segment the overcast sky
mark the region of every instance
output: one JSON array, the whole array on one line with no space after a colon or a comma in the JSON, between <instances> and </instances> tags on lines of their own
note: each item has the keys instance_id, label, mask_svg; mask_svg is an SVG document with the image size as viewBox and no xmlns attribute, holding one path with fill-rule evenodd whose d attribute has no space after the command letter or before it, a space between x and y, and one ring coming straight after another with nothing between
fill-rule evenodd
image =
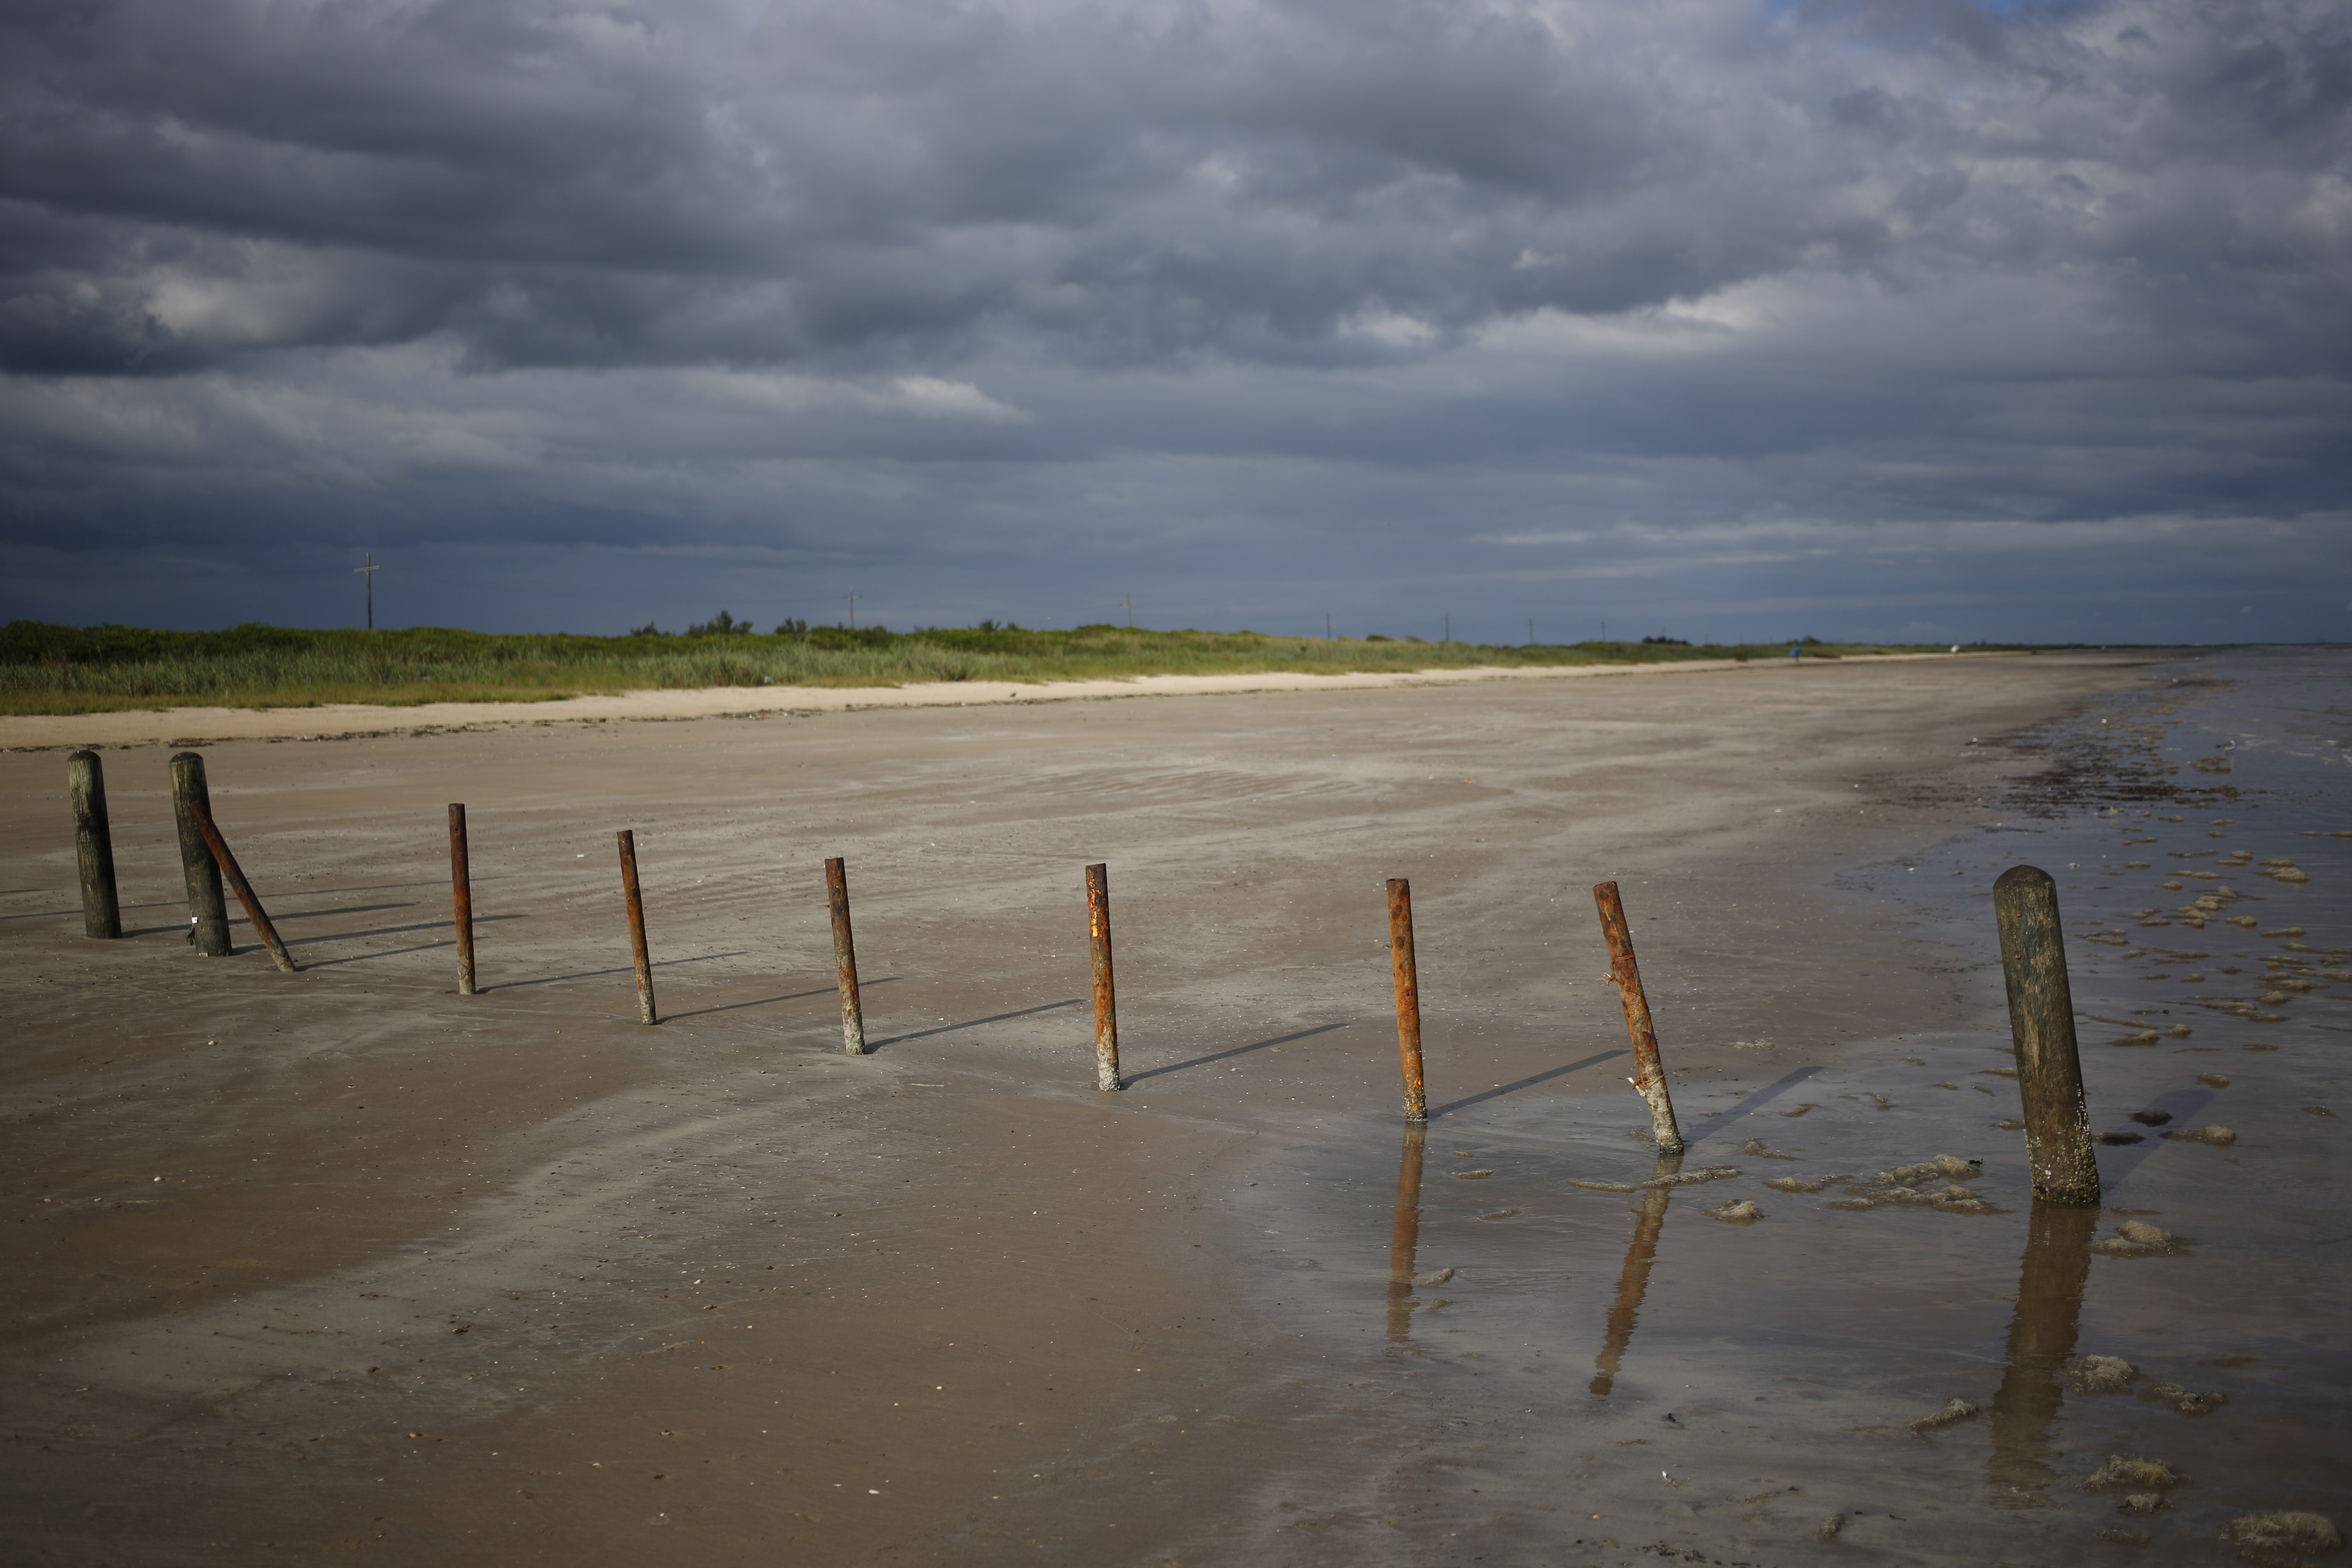
<instances>
[{"instance_id":1,"label":"overcast sky","mask_svg":"<svg viewBox=\"0 0 2352 1568\"><path fill-rule=\"evenodd\" d=\"M606 632L710 615L875 620L892 625L1116 621L1131 592L1139 624L1428 635L1566 641L1596 635L2167 641L2352 637L2352 11L2339 0L2152 0L1988 6L1954 0L0 0L0 617L172 625L355 623L362 551L375 552L380 622Z\"/></svg>"}]
</instances>

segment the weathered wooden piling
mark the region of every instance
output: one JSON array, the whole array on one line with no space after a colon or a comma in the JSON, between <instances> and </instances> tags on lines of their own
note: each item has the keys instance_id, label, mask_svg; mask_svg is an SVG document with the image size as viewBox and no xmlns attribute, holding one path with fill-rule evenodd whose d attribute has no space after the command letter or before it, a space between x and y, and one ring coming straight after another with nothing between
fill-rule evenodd
<instances>
[{"instance_id":1,"label":"weathered wooden piling","mask_svg":"<svg viewBox=\"0 0 2352 1568\"><path fill-rule=\"evenodd\" d=\"M845 1054L864 1055L866 1051L845 862L843 858L829 858L824 862L830 911Z\"/></svg>"},{"instance_id":2,"label":"weathered wooden piling","mask_svg":"<svg viewBox=\"0 0 2352 1568\"><path fill-rule=\"evenodd\" d=\"M72 752L68 758L68 796L74 818L79 878L87 937L114 940L121 936L121 916L101 760L94 751L84 749Z\"/></svg>"},{"instance_id":3,"label":"weathered wooden piling","mask_svg":"<svg viewBox=\"0 0 2352 1568\"><path fill-rule=\"evenodd\" d=\"M2047 1203L2095 1205L2100 1201L2100 1183L2088 1122L2054 882L2047 873L2028 864L2006 871L1994 883L1995 907L2034 1195Z\"/></svg>"},{"instance_id":4,"label":"weathered wooden piling","mask_svg":"<svg viewBox=\"0 0 2352 1568\"><path fill-rule=\"evenodd\" d=\"M1652 1019L1616 883L1597 883L1593 891L1612 962L1607 983L1616 986L1636 1061L1637 1075L1632 1082L1649 1105L1658 1152L1664 1155L1679 1155L1685 1147L1675 1113Z\"/></svg>"},{"instance_id":5,"label":"weathered wooden piling","mask_svg":"<svg viewBox=\"0 0 2352 1568\"><path fill-rule=\"evenodd\" d=\"M458 994L469 996L478 994L470 884L469 847L466 807L461 803L450 803L447 808L454 921L457 962Z\"/></svg>"},{"instance_id":6,"label":"weathered wooden piling","mask_svg":"<svg viewBox=\"0 0 2352 1568\"><path fill-rule=\"evenodd\" d=\"M231 948L220 871L197 821L196 807L210 814L205 760L196 751L174 753L169 762L175 822L191 919L190 942L205 956L228 956Z\"/></svg>"},{"instance_id":7,"label":"weathered wooden piling","mask_svg":"<svg viewBox=\"0 0 2352 1568\"><path fill-rule=\"evenodd\" d=\"M1394 995L1403 1090L1403 1113L1410 1123L1425 1123L1427 1116L1413 929L1409 881L1399 878L1386 882Z\"/></svg>"},{"instance_id":8,"label":"weathered wooden piling","mask_svg":"<svg viewBox=\"0 0 2352 1568\"><path fill-rule=\"evenodd\" d=\"M657 1018L635 848L633 831L624 830L616 834L642 1024L656 1025Z\"/></svg>"},{"instance_id":9,"label":"weathered wooden piling","mask_svg":"<svg viewBox=\"0 0 2352 1568\"><path fill-rule=\"evenodd\" d=\"M1097 863L1085 867L1092 963L1092 985L1098 1091L1115 1092L1124 1089L1119 1064L1107 864Z\"/></svg>"},{"instance_id":10,"label":"weathered wooden piling","mask_svg":"<svg viewBox=\"0 0 2352 1568\"><path fill-rule=\"evenodd\" d=\"M295 965L257 896L210 814L207 800L193 800L189 809L220 873L235 892L256 934L259 936L276 967L283 973L296 973Z\"/></svg>"}]
</instances>

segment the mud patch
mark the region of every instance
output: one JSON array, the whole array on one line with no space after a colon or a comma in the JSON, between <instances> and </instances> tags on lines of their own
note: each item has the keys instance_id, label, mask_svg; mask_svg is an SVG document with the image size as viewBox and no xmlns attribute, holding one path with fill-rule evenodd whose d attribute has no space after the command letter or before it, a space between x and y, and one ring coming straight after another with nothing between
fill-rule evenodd
<instances>
[{"instance_id":1,"label":"mud patch","mask_svg":"<svg viewBox=\"0 0 2352 1568\"><path fill-rule=\"evenodd\" d=\"M2166 1492L2189 1483L2191 1478L2177 1471L2165 1461L2136 1456L2116 1455L2081 1483L2084 1490L2150 1494Z\"/></svg>"}]
</instances>

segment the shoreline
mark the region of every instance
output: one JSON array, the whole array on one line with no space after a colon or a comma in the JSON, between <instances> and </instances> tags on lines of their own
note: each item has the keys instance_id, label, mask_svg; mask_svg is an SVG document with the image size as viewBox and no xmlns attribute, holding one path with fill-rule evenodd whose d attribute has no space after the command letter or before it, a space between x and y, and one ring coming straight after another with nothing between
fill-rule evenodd
<instances>
[{"instance_id":1,"label":"shoreline","mask_svg":"<svg viewBox=\"0 0 2352 1568\"><path fill-rule=\"evenodd\" d=\"M1517 681L1825 669L1851 665L2024 658L2024 653L1997 651L1952 653L1854 654L1811 661L1712 660L1562 665L1432 667L1415 671L1317 674L1281 671L1223 675L1161 674L1080 681L929 683L869 687L755 687L657 688L527 702L435 703L396 706L356 703L259 708L205 706L115 710L93 715L0 715L0 752L149 746L196 747L234 740L335 741L402 735L491 732L527 727L604 722L663 722L703 718L761 718L901 708L994 706L1160 696L1230 695L1271 692L1342 692Z\"/></svg>"}]
</instances>

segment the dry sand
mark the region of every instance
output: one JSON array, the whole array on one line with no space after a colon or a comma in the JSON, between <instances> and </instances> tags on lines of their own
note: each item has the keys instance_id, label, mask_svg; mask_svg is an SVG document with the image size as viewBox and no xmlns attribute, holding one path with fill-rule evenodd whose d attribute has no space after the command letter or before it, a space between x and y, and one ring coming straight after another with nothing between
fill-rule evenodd
<instances>
[{"instance_id":1,"label":"dry sand","mask_svg":"<svg viewBox=\"0 0 2352 1568\"><path fill-rule=\"evenodd\" d=\"M250 944L212 961L185 946L160 747L106 752L128 938L80 936L58 754L0 756L8 1056L7 1534L21 1563L273 1563L364 1548L394 1563L1440 1563L1517 1541L1493 1561L1618 1561L1616 1484L1545 1476L1506 1534L1473 1469L1399 1466L1518 1409L1510 1367L1396 1340L1400 1298L1377 1281L1359 1305L1393 1354L1343 1354L1305 1313L1315 1284L1282 1227L1328 1224L1283 1185L1301 1149L1356 1149L1387 1167L1399 1131L1381 880L1412 878L1429 1028L1433 1161L1478 1110L1639 1128L1588 886L1619 878L1685 1104L1775 1075L1745 1046L1769 1036L1833 1066L1843 1040L1986 1023L1984 988L1832 878L1982 817L1969 803L2015 757L1988 740L2136 676L2121 655L1759 666L1734 676L1262 691L1187 702L1058 703L399 735L299 747L237 740L208 749L215 812L305 968L280 977ZM1129 1091L1092 1090L1081 865L1110 862ZM875 1055L839 1056L819 860L848 857ZM470 808L483 996L454 995L442 819L450 800ZM635 831L665 1022L635 1024L611 835ZM1348 1178L1360 1241L1387 1268L1390 1178ZM1806 1561L1826 1498L1805 1497L1764 1532ZM1620 1282L1615 1233L1568 1291L1601 1311ZM1460 1186L1428 1181L1497 1214L1510 1174ZM1764 1220L1706 1245L1759 1246L1789 1220L1769 1201Z\"/></svg>"},{"instance_id":2,"label":"dry sand","mask_svg":"<svg viewBox=\"0 0 2352 1568\"><path fill-rule=\"evenodd\" d=\"M1233 695L1276 691L1357 691L1433 685L1710 674L1779 668L1777 662L1701 660L1669 664L1553 666L1502 666L1318 674L1281 672L1216 675L1157 675L1079 681L914 683L874 687L725 687L648 690L537 702L428 703L404 706L336 703L261 709L194 706L74 716L0 716L0 750L151 744L194 746L234 739L343 739L404 732L492 729L566 722L650 721L845 712L880 707L958 707L992 704L1098 700L1128 697ZM1843 663L2008 659L2025 655L1974 653L1853 655Z\"/></svg>"}]
</instances>

